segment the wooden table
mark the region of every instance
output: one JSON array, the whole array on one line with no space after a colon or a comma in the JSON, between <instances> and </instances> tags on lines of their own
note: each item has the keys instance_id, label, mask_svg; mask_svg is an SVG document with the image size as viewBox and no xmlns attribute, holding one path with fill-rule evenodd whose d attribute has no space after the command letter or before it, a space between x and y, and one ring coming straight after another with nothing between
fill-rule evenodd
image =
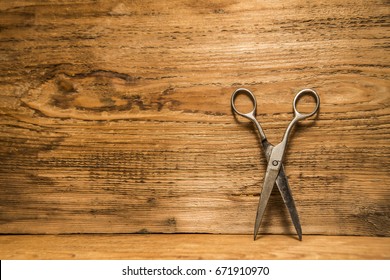
<instances>
[{"instance_id":1,"label":"wooden table","mask_svg":"<svg viewBox=\"0 0 390 280\"><path fill-rule=\"evenodd\" d=\"M188 260L239 259L243 260L258 259L280 259L333 260L390 259L390 243L387 238L377 237L320 236L305 236L301 243L295 237L282 235L265 235L254 242L252 236L246 235L185 234L131 234L127 235L121 234L83 234L81 235L32 235L0 236L0 242L2 250L0 254L1 259L38 259L42 260L57 259L81 260L86 259L113 259L117 260L126 259L132 260L139 259L147 260L152 259Z\"/></svg>"},{"instance_id":2,"label":"wooden table","mask_svg":"<svg viewBox=\"0 0 390 280\"><path fill-rule=\"evenodd\" d=\"M82 1L31 1L0 1L0 258L310 258L390 258L390 158L389 5L382 1L271 1L267 2L222 0L218 1ZM233 115L230 106L230 96L239 86L252 90L258 100L258 117L271 143L278 143L292 116L291 101L301 88L314 88L321 97L320 111L316 118L304 122L296 127L290 140L285 161L286 171L300 216L304 237L302 243L296 240L288 213L276 188L271 195L261 229L261 238L253 243L251 235L266 164L258 137L251 124ZM156 253L143 254L140 248L132 254L109 250L111 243L141 244ZM306 110L312 105L308 99L303 99L299 108ZM269 248L265 255L253 249L262 246ZM166 246L174 249L164 254ZM241 99L241 107L248 105Z\"/></svg>"}]
</instances>

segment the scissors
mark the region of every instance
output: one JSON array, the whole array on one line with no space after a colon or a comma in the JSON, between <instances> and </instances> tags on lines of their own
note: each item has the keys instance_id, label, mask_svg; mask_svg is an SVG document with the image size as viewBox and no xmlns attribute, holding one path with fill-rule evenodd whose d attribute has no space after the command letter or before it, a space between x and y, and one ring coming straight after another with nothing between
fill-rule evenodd
<instances>
[{"instance_id":1,"label":"scissors","mask_svg":"<svg viewBox=\"0 0 390 280\"><path fill-rule=\"evenodd\" d=\"M256 117L257 102L253 93L247 89L243 88L239 88L231 95L231 106L234 112L239 115L252 121L260 135L262 148L268 163L265 175L262 189L257 210L254 231L254 240L256 240L265 209L271 193L274 186L275 182L280 192L284 202L289 212L300 241L302 238L302 231L297 210L295 204L284 169L283 162L284 157L290 132L296 123L302 120L310 117L317 113L320 103L320 98L316 91L309 89L303 89L297 93L293 100L293 107L294 117L288 126L280 143L275 146L269 143L261 126ZM304 95L310 95L314 97L315 101L315 109L310 113L302 113L298 111L297 106L299 99ZM251 111L247 113L240 112L235 105L235 98L241 94L246 95L251 100L253 107Z\"/></svg>"}]
</instances>

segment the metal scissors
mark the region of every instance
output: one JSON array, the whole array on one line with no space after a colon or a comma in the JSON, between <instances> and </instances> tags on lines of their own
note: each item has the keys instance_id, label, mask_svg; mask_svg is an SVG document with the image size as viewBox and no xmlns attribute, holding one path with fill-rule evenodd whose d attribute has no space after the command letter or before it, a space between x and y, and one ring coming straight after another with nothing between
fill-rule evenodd
<instances>
[{"instance_id":1,"label":"metal scissors","mask_svg":"<svg viewBox=\"0 0 390 280\"><path fill-rule=\"evenodd\" d=\"M293 101L293 107L294 117L288 126L280 143L275 146L269 143L261 126L256 117L257 102L253 93L247 89L243 88L239 88L231 95L231 106L234 112L239 115L252 121L259 133L264 154L268 163L265 175L262 189L257 210L254 231L254 241L256 239L264 213L264 212L275 182L280 192L284 202L290 214L293 223L299 238L299 240L302 240L302 231L297 210L294 201L284 169L283 162L284 157L290 132L296 123L302 120L310 117L317 113L320 103L320 98L316 91L309 89L303 89L297 93ZM304 95L310 95L314 97L315 101L315 109L310 113L300 113L297 108L298 100ZM253 106L251 111L247 113L243 113L238 110L235 105L235 98L242 93L251 99Z\"/></svg>"}]
</instances>

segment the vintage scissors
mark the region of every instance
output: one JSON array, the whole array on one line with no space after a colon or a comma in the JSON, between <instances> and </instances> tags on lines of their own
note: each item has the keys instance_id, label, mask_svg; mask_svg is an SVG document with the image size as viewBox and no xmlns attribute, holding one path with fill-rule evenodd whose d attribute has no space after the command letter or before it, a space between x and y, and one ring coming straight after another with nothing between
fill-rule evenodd
<instances>
[{"instance_id":1,"label":"vintage scissors","mask_svg":"<svg viewBox=\"0 0 390 280\"><path fill-rule=\"evenodd\" d=\"M309 89L303 89L297 93L293 101L293 107L294 117L288 126L280 143L275 146L269 143L261 126L256 117L257 102L253 93L247 89L243 88L239 88L231 95L231 105L234 112L239 115L252 121L260 135L263 151L267 160L268 164L265 175L262 189L257 210L254 231L254 241L256 239L264 213L264 212L275 182L280 192L284 202L290 214L293 223L299 238L299 240L302 240L302 232L298 214L287 178L284 171L283 160L285 153L290 132L296 123L302 120L310 117L317 113L320 103L320 99L316 91ZM315 109L310 113L300 113L297 108L298 100L304 95L310 95L314 97L315 101ZM242 93L251 99L253 106L251 111L247 113L243 113L238 110L235 105L235 98Z\"/></svg>"}]
</instances>

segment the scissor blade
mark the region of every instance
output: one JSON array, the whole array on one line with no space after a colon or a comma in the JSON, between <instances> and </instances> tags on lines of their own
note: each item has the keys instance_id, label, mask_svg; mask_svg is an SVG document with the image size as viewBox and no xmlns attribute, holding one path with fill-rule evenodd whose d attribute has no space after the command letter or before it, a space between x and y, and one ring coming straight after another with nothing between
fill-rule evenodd
<instances>
[{"instance_id":1,"label":"scissor blade","mask_svg":"<svg viewBox=\"0 0 390 280\"><path fill-rule=\"evenodd\" d=\"M278 176L276 180L276 183L280 192L284 202L289 212L293 223L299 238L299 240L302 240L302 232L298 214L292 195L291 190L289 186L288 180L284 171L284 166L282 165ZM263 151L265 155L268 163L273 147L265 138L262 142Z\"/></svg>"},{"instance_id":2,"label":"scissor blade","mask_svg":"<svg viewBox=\"0 0 390 280\"><path fill-rule=\"evenodd\" d=\"M299 238L299 240L302 240L302 231L297 210L295 206L295 204L287 178L284 171L284 166L282 165L278 176L276 180L276 183L280 192L284 202L290 214L293 223Z\"/></svg>"},{"instance_id":3,"label":"scissor blade","mask_svg":"<svg viewBox=\"0 0 390 280\"><path fill-rule=\"evenodd\" d=\"M254 234L254 240L256 240L257 235L264 213L265 209L271 193L277 177L279 172L279 170L275 169L270 169L268 166L267 171L265 177L263 186L259 201L256 217L255 223Z\"/></svg>"},{"instance_id":4,"label":"scissor blade","mask_svg":"<svg viewBox=\"0 0 390 280\"><path fill-rule=\"evenodd\" d=\"M268 163L271 153L272 153L273 145L269 143L267 139L265 139L261 141L262 149Z\"/></svg>"}]
</instances>

